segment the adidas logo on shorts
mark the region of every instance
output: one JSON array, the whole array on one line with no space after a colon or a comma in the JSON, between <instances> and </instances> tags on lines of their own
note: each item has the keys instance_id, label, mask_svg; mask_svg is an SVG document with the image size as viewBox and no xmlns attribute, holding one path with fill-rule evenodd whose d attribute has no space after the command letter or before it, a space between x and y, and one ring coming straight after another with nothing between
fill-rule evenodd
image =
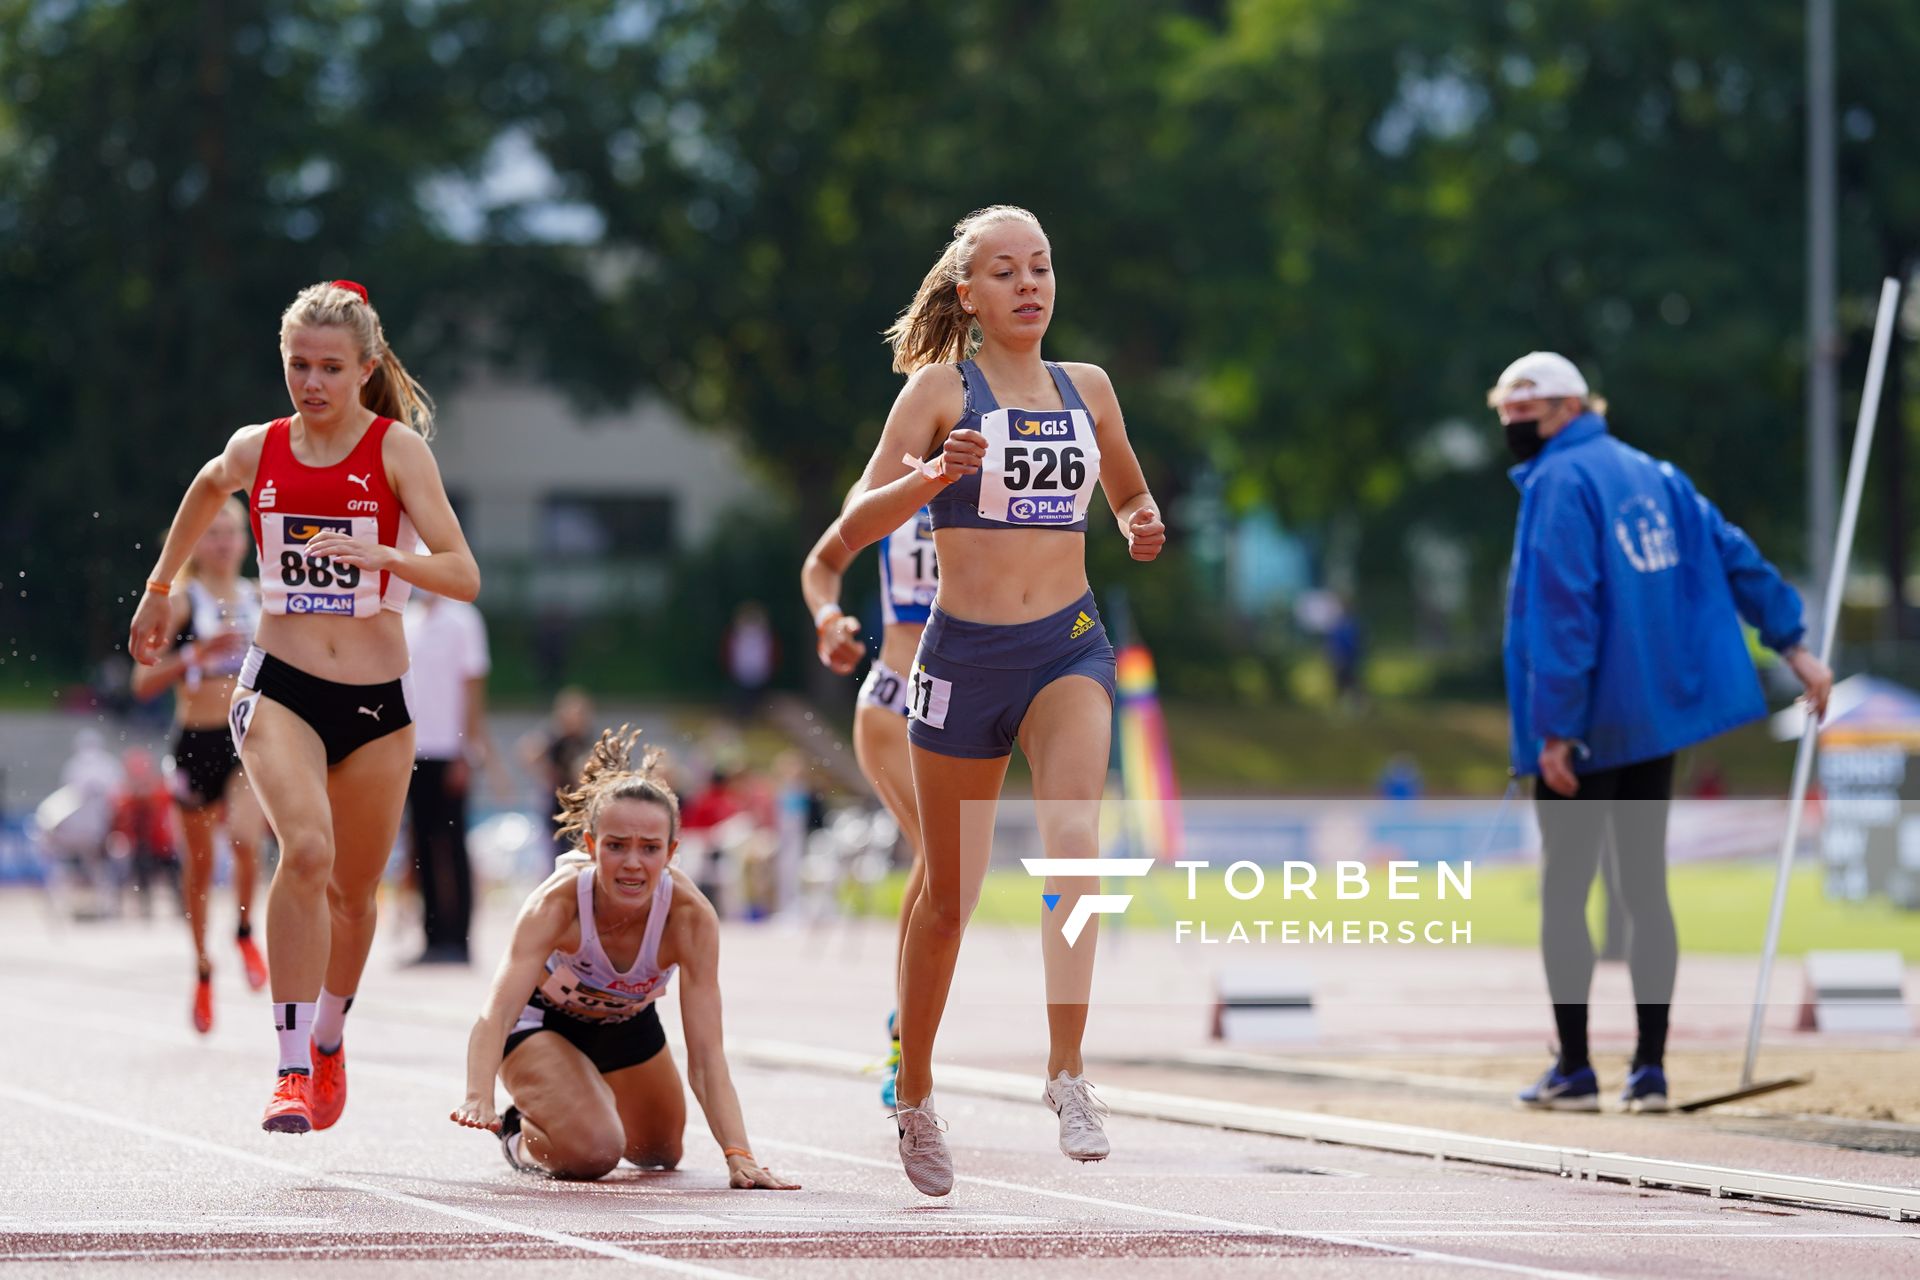
<instances>
[{"instance_id":1,"label":"adidas logo on shorts","mask_svg":"<svg viewBox=\"0 0 1920 1280\"><path fill-rule=\"evenodd\" d=\"M1070 633L1070 639L1077 639L1090 630L1095 624L1095 620L1083 610L1078 613Z\"/></svg>"}]
</instances>

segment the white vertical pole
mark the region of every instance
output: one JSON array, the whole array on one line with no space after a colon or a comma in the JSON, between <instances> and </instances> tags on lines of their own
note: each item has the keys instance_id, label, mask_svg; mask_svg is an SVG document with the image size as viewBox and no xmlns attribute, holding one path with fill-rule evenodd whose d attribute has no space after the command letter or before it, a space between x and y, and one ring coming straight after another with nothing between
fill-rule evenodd
<instances>
[{"instance_id":1,"label":"white vertical pole","mask_svg":"<svg viewBox=\"0 0 1920 1280\"><path fill-rule=\"evenodd\" d=\"M1807 511L1808 581L1817 584L1830 578L1829 550L1834 533L1835 467L1838 454L1838 342L1835 297L1835 212L1836 158L1834 112L1834 0L1807 0L1806 24L1807 88L1807 336ZM1809 643L1819 644L1824 634L1809 637Z\"/></svg>"},{"instance_id":2,"label":"white vertical pole","mask_svg":"<svg viewBox=\"0 0 1920 1280\"><path fill-rule=\"evenodd\" d=\"M1866 380L1861 401L1837 536L1826 591L1819 642L1821 661L1831 665L1841 605L1890 345L1901 285L1889 277L1883 283ZM1775 887L1745 1052L1740 1088L1751 1086L1789 883L1819 726L1818 720L1809 713L1798 748L1792 784L1788 823L1778 862Z\"/></svg>"}]
</instances>

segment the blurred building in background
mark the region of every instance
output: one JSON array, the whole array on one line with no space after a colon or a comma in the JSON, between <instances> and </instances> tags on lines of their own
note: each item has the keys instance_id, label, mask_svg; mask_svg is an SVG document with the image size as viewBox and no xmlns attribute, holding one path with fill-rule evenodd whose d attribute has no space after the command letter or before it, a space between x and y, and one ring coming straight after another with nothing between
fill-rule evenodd
<instances>
[{"instance_id":1,"label":"blurred building in background","mask_svg":"<svg viewBox=\"0 0 1920 1280\"><path fill-rule=\"evenodd\" d=\"M644 400L623 411L582 412L559 390L531 381L481 374L438 399L443 432L433 445L448 489L484 575L489 616L594 615L663 603L670 585L672 560L710 541L726 513L771 499L745 454L720 432L698 430L660 401Z\"/></svg>"}]
</instances>

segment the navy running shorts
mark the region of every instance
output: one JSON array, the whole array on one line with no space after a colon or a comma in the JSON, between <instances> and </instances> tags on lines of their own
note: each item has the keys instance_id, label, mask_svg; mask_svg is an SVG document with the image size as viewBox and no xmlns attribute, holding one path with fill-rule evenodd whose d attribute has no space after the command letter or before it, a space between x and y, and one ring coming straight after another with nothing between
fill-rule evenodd
<instances>
[{"instance_id":1,"label":"navy running shorts","mask_svg":"<svg viewBox=\"0 0 1920 1280\"><path fill-rule=\"evenodd\" d=\"M1030 705L1042 689L1065 676L1080 675L1096 680L1113 700L1115 687L1115 654L1090 592L1057 613L1031 622L1003 625L978 623L952 617L934 605L910 673L909 737L913 745L938 754L971 759L990 759L1009 756Z\"/></svg>"}]
</instances>

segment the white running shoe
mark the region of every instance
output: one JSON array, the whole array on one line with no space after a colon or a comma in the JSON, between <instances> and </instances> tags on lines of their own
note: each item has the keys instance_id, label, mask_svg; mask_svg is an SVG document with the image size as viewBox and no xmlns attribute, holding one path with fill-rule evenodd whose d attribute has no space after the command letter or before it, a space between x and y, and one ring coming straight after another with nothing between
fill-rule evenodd
<instances>
[{"instance_id":1,"label":"white running shoe","mask_svg":"<svg viewBox=\"0 0 1920 1280\"><path fill-rule=\"evenodd\" d=\"M1092 1095L1093 1086L1082 1076L1071 1076L1063 1069L1045 1088L1045 1102L1058 1114L1060 1125L1060 1148L1066 1156L1079 1161L1098 1161L1110 1155L1110 1145L1100 1117L1109 1111L1106 1104Z\"/></svg>"},{"instance_id":2,"label":"white running shoe","mask_svg":"<svg viewBox=\"0 0 1920 1280\"><path fill-rule=\"evenodd\" d=\"M953 1163L943 1133L946 1126L934 1112L932 1095L928 1095L918 1107L901 1103L893 1113L899 1132L899 1149L904 1171L915 1188L928 1196L945 1196L952 1190L954 1179Z\"/></svg>"}]
</instances>

